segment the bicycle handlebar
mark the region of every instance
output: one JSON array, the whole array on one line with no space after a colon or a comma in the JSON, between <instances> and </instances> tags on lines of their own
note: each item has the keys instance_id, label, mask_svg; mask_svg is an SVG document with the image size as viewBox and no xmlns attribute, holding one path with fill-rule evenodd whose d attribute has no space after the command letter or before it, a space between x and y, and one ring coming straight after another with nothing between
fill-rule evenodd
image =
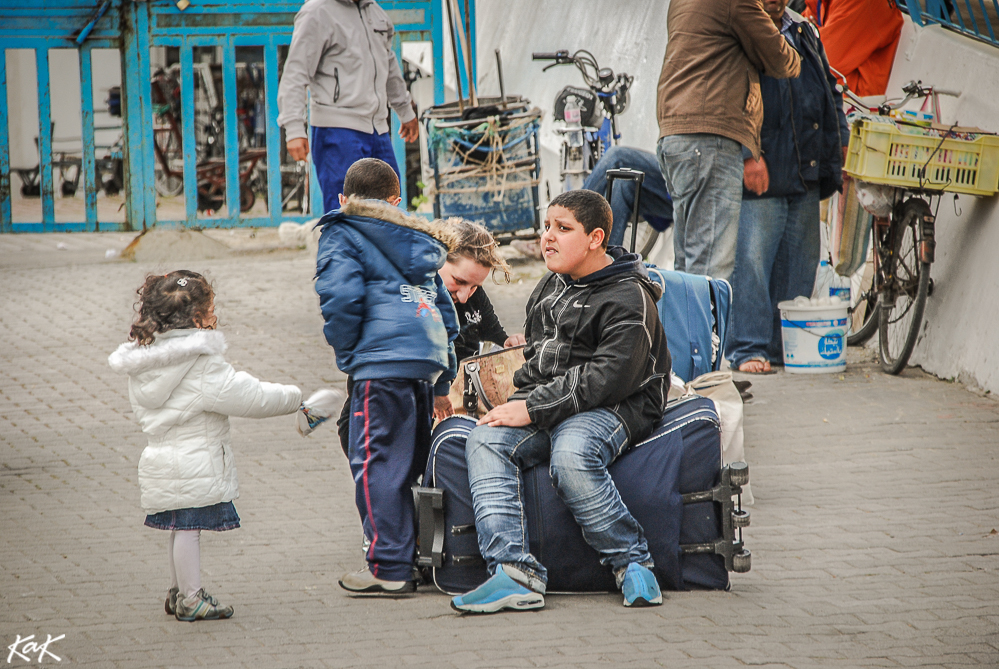
<instances>
[{"instance_id":1,"label":"bicycle handlebar","mask_svg":"<svg viewBox=\"0 0 999 669\"><path fill-rule=\"evenodd\" d=\"M569 54L567 50L561 50L556 52L538 52L532 53L532 60L564 60L569 58Z\"/></svg>"}]
</instances>

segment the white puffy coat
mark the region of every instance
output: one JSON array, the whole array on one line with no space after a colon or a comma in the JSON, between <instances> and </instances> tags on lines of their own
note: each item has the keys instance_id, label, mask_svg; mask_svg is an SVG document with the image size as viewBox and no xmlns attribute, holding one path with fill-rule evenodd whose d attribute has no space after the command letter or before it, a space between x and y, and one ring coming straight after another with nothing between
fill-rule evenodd
<instances>
[{"instance_id":1,"label":"white puffy coat","mask_svg":"<svg viewBox=\"0 0 999 669\"><path fill-rule=\"evenodd\" d=\"M260 418L294 413L301 404L301 391L295 386L262 382L244 372L237 372L222 357L226 347L223 333L213 330L185 329L157 334L154 342L146 347L133 342L122 344L108 359L113 370L129 375L129 395L134 414L149 441L140 458L138 469L142 508L150 514L168 510L209 506L238 498L238 483L231 444L228 415Z\"/></svg>"}]
</instances>

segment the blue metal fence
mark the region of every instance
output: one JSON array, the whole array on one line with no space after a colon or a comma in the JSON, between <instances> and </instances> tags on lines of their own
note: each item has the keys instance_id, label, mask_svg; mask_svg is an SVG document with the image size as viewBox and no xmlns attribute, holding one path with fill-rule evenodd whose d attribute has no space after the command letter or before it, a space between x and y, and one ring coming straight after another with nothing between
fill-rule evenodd
<instances>
[{"instance_id":1,"label":"blue metal fence","mask_svg":"<svg viewBox=\"0 0 999 669\"><path fill-rule=\"evenodd\" d=\"M995 46L999 46L999 0L906 0L898 6L910 16L915 23L920 26L936 23Z\"/></svg>"},{"instance_id":2,"label":"blue metal fence","mask_svg":"<svg viewBox=\"0 0 999 669\"><path fill-rule=\"evenodd\" d=\"M290 44L294 17L302 0L195 0L182 10L174 0L21 0L16 7L7 2L0 6L0 232L117 229L144 229L152 225L271 226L286 220L305 220L321 212L322 200L313 170L310 176L311 214L295 216L282 212L281 135L276 124L279 48ZM80 66L82 147L79 169L84 189L85 221L55 221L49 51L68 48L78 49ZM12 222L7 62L7 49L32 49L35 55L38 93L38 176L41 222ZM96 154L91 53L95 48L121 50L123 142L126 224L98 220L97 200L100 187ZM179 53L180 115L185 216L178 220L157 220L157 157L153 121L156 104L151 86L150 49L157 47L175 47ZM221 51L223 133L224 159L216 161L219 172L224 171L225 218L200 218L197 187L206 167L196 158L195 95L195 48L210 47ZM240 216L241 158L237 112L237 48L254 47L262 50L266 141L259 158L266 161L266 192L269 205L267 216ZM433 45L436 104L444 102L444 21L439 0L380 0L396 26L395 52L400 55L403 40L430 41ZM398 120L393 116L393 135L400 169L406 169L403 144L397 135ZM469 21L474 27L474 2L464 2Z\"/></svg>"}]
</instances>

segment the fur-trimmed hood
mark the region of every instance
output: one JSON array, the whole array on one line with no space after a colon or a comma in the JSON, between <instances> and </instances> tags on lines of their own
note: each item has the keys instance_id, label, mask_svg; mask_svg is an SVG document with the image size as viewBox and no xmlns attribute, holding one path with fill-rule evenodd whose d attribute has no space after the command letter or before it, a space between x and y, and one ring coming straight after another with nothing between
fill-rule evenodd
<instances>
[{"instance_id":1,"label":"fur-trimmed hood","mask_svg":"<svg viewBox=\"0 0 999 669\"><path fill-rule=\"evenodd\" d=\"M444 221L429 221L409 214L398 208L383 201L362 199L352 196L341 208L328 213L319 221L322 230L317 257L317 267L321 267L336 244L333 238L354 240L348 244L363 249L362 254L371 255L371 263L389 263L411 285L420 285L433 279L456 240L456 236Z\"/></svg>"},{"instance_id":2,"label":"fur-trimmed hood","mask_svg":"<svg viewBox=\"0 0 999 669\"><path fill-rule=\"evenodd\" d=\"M445 222L439 219L430 221L418 216L411 215L398 207L380 200L363 199L356 196L349 196L346 202L339 211L346 216L358 216L377 219L424 233L441 242L449 252L453 250L457 243L457 236Z\"/></svg>"},{"instance_id":3,"label":"fur-trimmed hood","mask_svg":"<svg viewBox=\"0 0 999 669\"><path fill-rule=\"evenodd\" d=\"M151 409L161 407L201 355L223 355L227 347L223 333L214 330L186 329L159 333L153 343L144 347L134 342L128 342L121 345L108 358L109 365L115 372L127 374L131 379L130 387L135 399L141 406Z\"/></svg>"},{"instance_id":4,"label":"fur-trimmed hood","mask_svg":"<svg viewBox=\"0 0 999 669\"><path fill-rule=\"evenodd\" d=\"M174 330L157 334L153 343L147 346L142 346L135 342L127 342L120 345L108 358L108 363L115 372L133 375L157 368L173 365L201 355L223 355L227 348L223 333L215 330L191 329L187 330Z\"/></svg>"}]
</instances>

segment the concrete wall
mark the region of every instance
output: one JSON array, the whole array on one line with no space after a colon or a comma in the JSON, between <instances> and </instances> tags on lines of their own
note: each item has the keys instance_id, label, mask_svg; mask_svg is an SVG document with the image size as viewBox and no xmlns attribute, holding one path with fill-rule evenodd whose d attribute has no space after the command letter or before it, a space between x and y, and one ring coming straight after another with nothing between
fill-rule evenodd
<instances>
[{"instance_id":1,"label":"concrete wall","mask_svg":"<svg viewBox=\"0 0 999 669\"><path fill-rule=\"evenodd\" d=\"M980 198L961 195L955 205L953 196L943 197L936 221L937 256L931 270L935 291L928 300L924 327L910 362L942 378L953 378L992 392L999 392L999 209L999 196ZM918 28L908 21L903 30L888 89L889 97L897 93L906 82L916 79L935 86L960 92L959 98L940 96L943 122L999 131L999 48L983 44L937 26Z\"/></svg>"}]
</instances>

